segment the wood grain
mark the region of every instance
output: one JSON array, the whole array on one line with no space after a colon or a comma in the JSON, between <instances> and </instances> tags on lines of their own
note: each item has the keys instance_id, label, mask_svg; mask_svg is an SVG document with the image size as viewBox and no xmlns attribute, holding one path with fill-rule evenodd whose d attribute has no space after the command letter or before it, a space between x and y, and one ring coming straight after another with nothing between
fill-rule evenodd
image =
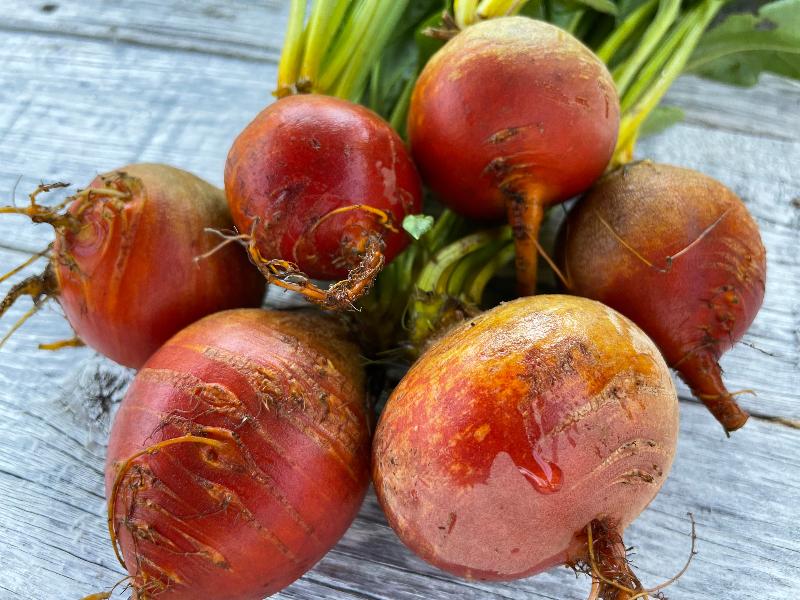
<instances>
[{"instance_id":1,"label":"wood grain","mask_svg":"<svg viewBox=\"0 0 800 600\"><path fill-rule=\"evenodd\" d=\"M215 0L117 0L110 2L99 0L61 0L56 2L21 0L4 0L0 25L0 31L17 32L32 32L42 36L70 37L81 40L101 40L117 44L134 44L155 48L179 50L233 57L244 60L275 62L279 55L285 22L284 12L288 3L283 0L227 0L223 3Z\"/></svg>"},{"instance_id":2,"label":"wood grain","mask_svg":"<svg viewBox=\"0 0 800 600\"><path fill-rule=\"evenodd\" d=\"M73 0L43 11L44 2L5 0L0 8L0 194L7 202L16 186L18 202L40 180L67 180L83 186L97 173L135 161L165 161L187 169L220 186L226 151L236 133L270 100L285 1ZM0 350L0 594L1 600L73 598L106 589L121 576L105 532L102 473L109 416L132 374L83 348L44 354L36 344L71 336L56 303L51 303ZM656 584L679 569L689 550L687 510L698 519L699 553L687 574L667 593L672 599L717 598L778 600L800 596L800 512L797 507L800 431L757 418L729 440L700 405L682 401L681 441L674 469L661 494L630 530L627 541L637 546L636 563L645 583ZM760 396L741 400L748 409L765 417L800 419L800 182L796 177L800 156L800 85L767 76L754 90L737 90L693 78L680 79L666 100L685 109L686 122L640 145L639 156L698 168L724 182L742 196L759 222L768 251L768 287L765 305L744 341L722 360L730 388L755 388ZM589 584L563 568L520 582L493 584L457 580L421 562L398 542L371 493L355 523L339 544L312 571L276 597L297 599L526 598L558 599L586 597ZM42 249L50 238L47 228L9 217L0 222L0 273L25 259L25 252ZM24 300L0 322L0 334L31 305Z\"/></svg>"}]
</instances>

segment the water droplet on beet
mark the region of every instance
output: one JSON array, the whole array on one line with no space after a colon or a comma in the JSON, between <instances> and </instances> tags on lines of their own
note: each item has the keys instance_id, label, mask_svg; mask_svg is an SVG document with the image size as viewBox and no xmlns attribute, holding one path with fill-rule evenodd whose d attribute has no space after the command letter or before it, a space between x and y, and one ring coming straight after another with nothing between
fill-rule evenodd
<instances>
[{"instance_id":1,"label":"water droplet on beet","mask_svg":"<svg viewBox=\"0 0 800 600\"><path fill-rule=\"evenodd\" d=\"M533 486L538 493L549 494L557 492L561 489L563 481L563 474L560 468L554 463L546 460L537 453L532 453L535 464L534 468L527 468L523 466L517 465L519 471Z\"/></svg>"}]
</instances>

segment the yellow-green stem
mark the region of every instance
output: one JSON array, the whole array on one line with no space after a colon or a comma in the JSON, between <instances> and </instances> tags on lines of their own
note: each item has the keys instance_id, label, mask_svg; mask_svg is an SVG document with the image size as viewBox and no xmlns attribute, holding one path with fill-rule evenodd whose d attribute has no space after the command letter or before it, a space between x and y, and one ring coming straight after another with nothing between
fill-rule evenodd
<instances>
[{"instance_id":1,"label":"yellow-green stem","mask_svg":"<svg viewBox=\"0 0 800 600\"><path fill-rule=\"evenodd\" d=\"M623 96L634 78L641 67L656 48L678 16L682 0L661 0L658 10L652 22L643 35L631 56L627 59L612 72L619 96Z\"/></svg>"},{"instance_id":2,"label":"yellow-green stem","mask_svg":"<svg viewBox=\"0 0 800 600\"><path fill-rule=\"evenodd\" d=\"M566 30L574 36L580 23L585 14L585 10L582 9L575 11L569 22L566 27Z\"/></svg>"},{"instance_id":3,"label":"yellow-green stem","mask_svg":"<svg viewBox=\"0 0 800 600\"><path fill-rule=\"evenodd\" d=\"M411 98L419 72L415 71L412 77L406 83L395 105L390 116L390 124L404 139L406 135L406 124Z\"/></svg>"},{"instance_id":4,"label":"yellow-green stem","mask_svg":"<svg viewBox=\"0 0 800 600\"><path fill-rule=\"evenodd\" d=\"M528 0L482 0L476 9L478 19L487 19L516 14L518 13Z\"/></svg>"},{"instance_id":5,"label":"yellow-green stem","mask_svg":"<svg viewBox=\"0 0 800 600\"><path fill-rule=\"evenodd\" d=\"M650 15L655 9L658 4L658 0L650 0L639 7L626 18L613 32L596 52L597 56L609 66L614 56L621 46L625 44Z\"/></svg>"},{"instance_id":6,"label":"yellow-green stem","mask_svg":"<svg viewBox=\"0 0 800 600\"><path fill-rule=\"evenodd\" d=\"M330 42L338 24L334 23L332 18L338 6L346 3L339 0L315 0L309 20L307 38L298 80L299 85L307 86L316 91L319 71Z\"/></svg>"},{"instance_id":7,"label":"yellow-green stem","mask_svg":"<svg viewBox=\"0 0 800 600\"><path fill-rule=\"evenodd\" d=\"M334 91L336 96L354 101L358 101L362 95L364 86L372 64L378 59L408 4L409 0L394 0L390 2L376 0L378 7L365 32L362 39L368 41L363 51L352 57L342 77Z\"/></svg>"},{"instance_id":8,"label":"yellow-green stem","mask_svg":"<svg viewBox=\"0 0 800 600\"><path fill-rule=\"evenodd\" d=\"M477 271L491 259L503 245L502 241L490 242L461 259L456 265L450 274L446 282L446 292L448 296L454 297L458 297L462 296L466 286L472 279Z\"/></svg>"},{"instance_id":9,"label":"yellow-green stem","mask_svg":"<svg viewBox=\"0 0 800 600\"><path fill-rule=\"evenodd\" d=\"M466 291L465 296L468 301L476 306L481 306L484 291L487 284L496 274L502 268L514 259L515 253L514 243L506 242L500 251L488 262L484 266L474 277Z\"/></svg>"},{"instance_id":10,"label":"yellow-green stem","mask_svg":"<svg viewBox=\"0 0 800 600\"><path fill-rule=\"evenodd\" d=\"M359 0L350 13L331 53L324 63L318 86L321 93L332 94L340 77L347 67L352 63L357 50L366 38L363 34L367 29L379 5L373 0Z\"/></svg>"},{"instance_id":11,"label":"yellow-green stem","mask_svg":"<svg viewBox=\"0 0 800 600\"><path fill-rule=\"evenodd\" d=\"M276 96L281 97L291 94L298 77L299 67L302 56L304 34L303 36L306 0L291 0L289 16L284 44L279 64Z\"/></svg>"},{"instance_id":12,"label":"yellow-green stem","mask_svg":"<svg viewBox=\"0 0 800 600\"><path fill-rule=\"evenodd\" d=\"M453 5L453 10L455 21L459 28L463 29L471 25L476 21L477 17L478 0L454 0Z\"/></svg>"},{"instance_id":13,"label":"yellow-green stem","mask_svg":"<svg viewBox=\"0 0 800 600\"><path fill-rule=\"evenodd\" d=\"M725 3L725 0L707 0L694 9L678 27L649 65L640 75L641 82L631 87L627 96L636 95L636 102L623 100L623 117L620 124L620 132L613 163L621 164L631 160L639 129L644 121L661 100L675 79L680 75L706 28ZM656 84L651 85L654 79ZM625 106L630 106L626 111Z\"/></svg>"}]
</instances>

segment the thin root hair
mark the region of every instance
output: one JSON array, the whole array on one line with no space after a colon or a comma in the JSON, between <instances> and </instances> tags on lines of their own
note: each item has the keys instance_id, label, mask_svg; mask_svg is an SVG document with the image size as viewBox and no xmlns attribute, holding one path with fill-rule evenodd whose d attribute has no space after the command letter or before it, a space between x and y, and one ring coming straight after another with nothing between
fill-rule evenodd
<instances>
[{"instance_id":1,"label":"thin root hair","mask_svg":"<svg viewBox=\"0 0 800 600\"><path fill-rule=\"evenodd\" d=\"M179 437L167 439L149 446L131 455L118 467L109 498L107 508L107 523L112 546L116 557L122 567L128 569L123 558L117 532L116 506L119 492L121 485L136 459L146 455L153 455L163 448L182 443L192 443L203 444L216 447L223 447L226 443L211 438L188 434Z\"/></svg>"},{"instance_id":2,"label":"thin root hair","mask_svg":"<svg viewBox=\"0 0 800 600\"><path fill-rule=\"evenodd\" d=\"M47 300L55 296L57 285L49 264L42 274L28 277L12 287L6 296L0 302L0 318L10 309L19 298L26 295L32 298L33 306L13 325L11 329L0 341L0 349L11 336L30 318L40 310Z\"/></svg>"},{"instance_id":3,"label":"thin root hair","mask_svg":"<svg viewBox=\"0 0 800 600\"><path fill-rule=\"evenodd\" d=\"M23 270L41 258L45 257L49 257L52 247L51 243L47 248L34 254L28 259L18 266L0 277L0 283L1 283Z\"/></svg>"},{"instance_id":4,"label":"thin root hair","mask_svg":"<svg viewBox=\"0 0 800 600\"><path fill-rule=\"evenodd\" d=\"M253 237L248 234L238 234L237 232L228 230L221 230L206 227L203 232L216 235L222 239L221 242L208 251L198 256L194 257L194 262L198 263L210 257L225 247L233 243L239 243L246 246Z\"/></svg>"},{"instance_id":5,"label":"thin root hair","mask_svg":"<svg viewBox=\"0 0 800 600\"><path fill-rule=\"evenodd\" d=\"M589 559L588 571L592 578L592 586L588 600L612 599L629 600L647 599L651 597L665 599L661 591L674 583L685 574L692 560L697 553L696 546L696 523L693 515L690 511L688 515L691 523L691 546L689 555L685 563L678 573L662 583L644 590L629 568L628 555L631 549L625 547L621 565L614 564L613 558L610 564L605 564L603 556L598 557L598 550L595 546L599 544L601 554L619 545L622 541L618 534L602 522L594 521L586 528ZM631 587L628 583L620 583L619 579L627 579L631 578L635 585ZM587 569L576 569L585 573ZM595 534L599 534L599 539L595 539ZM615 576L617 580L611 578Z\"/></svg>"},{"instance_id":6,"label":"thin root hair","mask_svg":"<svg viewBox=\"0 0 800 600\"><path fill-rule=\"evenodd\" d=\"M634 256L644 264L662 274L669 273L675 260L686 254L697 245L718 226L731 209L728 208L715 220L708 226L692 241L683 248L677 252L664 258L665 267L659 267L645 257L635 248L619 235L610 223L595 210L594 214L603 225L621 245L631 252Z\"/></svg>"}]
</instances>

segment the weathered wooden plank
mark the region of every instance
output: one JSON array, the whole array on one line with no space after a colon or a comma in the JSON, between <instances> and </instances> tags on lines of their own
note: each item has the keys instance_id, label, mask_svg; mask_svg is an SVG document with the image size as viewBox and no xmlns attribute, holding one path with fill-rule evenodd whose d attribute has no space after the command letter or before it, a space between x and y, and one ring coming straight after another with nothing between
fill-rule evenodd
<instances>
[{"instance_id":1,"label":"weathered wooden plank","mask_svg":"<svg viewBox=\"0 0 800 600\"><path fill-rule=\"evenodd\" d=\"M215 56L200 58L193 54L103 43L56 38L35 38L22 34L0 35L0 194L5 205L16 186L19 201L41 181L67 180L83 187L98 173L134 162L167 162L194 172L220 186L228 146L242 128L270 101L269 93L275 81L275 65L268 63L251 63ZM24 219L11 217L0 224L0 243L31 250L40 249L47 227L23 228Z\"/></svg>"},{"instance_id":2,"label":"weathered wooden plank","mask_svg":"<svg viewBox=\"0 0 800 600\"><path fill-rule=\"evenodd\" d=\"M796 116L800 111L800 83L767 74L762 76L760 85L750 88L737 88L691 76L682 77L671 87L664 100L664 104L682 107L686 114L686 123L712 129L743 133L758 137L766 137L793 142L800 140L800 121Z\"/></svg>"},{"instance_id":3,"label":"weathered wooden plank","mask_svg":"<svg viewBox=\"0 0 800 600\"><path fill-rule=\"evenodd\" d=\"M117 0L113 3L100 0L60 0L56 2L32 2L28 0L4 0L0 30L67 36L87 40L102 40L228 56L257 61L274 61L279 54L284 29L286 5L285 0L228 0L223 3L212 0L184 0L165 2L161 0Z\"/></svg>"}]
</instances>

